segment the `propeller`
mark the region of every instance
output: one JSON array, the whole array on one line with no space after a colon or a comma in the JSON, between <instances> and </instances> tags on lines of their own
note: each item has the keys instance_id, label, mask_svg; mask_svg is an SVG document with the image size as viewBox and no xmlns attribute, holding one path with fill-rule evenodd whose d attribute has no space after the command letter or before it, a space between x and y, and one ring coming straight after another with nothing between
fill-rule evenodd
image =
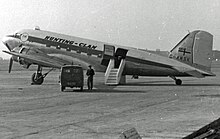
<instances>
[{"instance_id":1,"label":"propeller","mask_svg":"<svg viewBox=\"0 0 220 139\"><path fill-rule=\"evenodd\" d=\"M20 46L14 47L12 50L11 47L7 44L9 43L5 43L6 47L8 48L10 52L18 52L19 54L19 50L22 49L22 44L18 45ZM13 61L19 62L18 61L17 59L20 57L14 56L12 55L9 61L9 73L10 73L12 69Z\"/></svg>"},{"instance_id":2,"label":"propeller","mask_svg":"<svg viewBox=\"0 0 220 139\"><path fill-rule=\"evenodd\" d=\"M9 73L10 73L12 68L13 62L13 57L12 55L9 61ZM5 46L6 44L6 46L9 50L10 52L11 50L10 46L6 43Z\"/></svg>"},{"instance_id":3,"label":"propeller","mask_svg":"<svg viewBox=\"0 0 220 139\"><path fill-rule=\"evenodd\" d=\"M12 68L13 62L13 58L11 56L9 64L9 73L10 73Z\"/></svg>"},{"instance_id":4,"label":"propeller","mask_svg":"<svg viewBox=\"0 0 220 139\"><path fill-rule=\"evenodd\" d=\"M19 54L19 50L22 49L22 43L20 41L13 39L13 40L10 38L7 37L11 37L13 36L7 36L4 38L3 38L2 42L3 40L3 42L10 52L18 52ZM12 69L13 61L16 61L17 57L12 55L9 61L9 73L10 73ZM9 52L8 54L10 54Z\"/></svg>"},{"instance_id":5,"label":"propeller","mask_svg":"<svg viewBox=\"0 0 220 139\"><path fill-rule=\"evenodd\" d=\"M9 50L10 52L11 50L11 49L7 43L5 44L6 46Z\"/></svg>"}]
</instances>

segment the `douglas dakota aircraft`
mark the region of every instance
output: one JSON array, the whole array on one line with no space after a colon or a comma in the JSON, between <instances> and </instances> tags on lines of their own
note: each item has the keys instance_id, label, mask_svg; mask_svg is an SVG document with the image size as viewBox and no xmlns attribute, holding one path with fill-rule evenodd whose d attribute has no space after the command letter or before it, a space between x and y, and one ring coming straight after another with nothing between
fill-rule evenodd
<instances>
[{"instance_id":1,"label":"douglas dakota aircraft","mask_svg":"<svg viewBox=\"0 0 220 139\"><path fill-rule=\"evenodd\" d=\"M96 71L105 71L105 84L111 85L115 85L126 82L126 75L132 75L136 78L139 76L157 76L170 77L175 81L176 85L181 85L183 82L175 77L194 76L192 77L202 78L206 76L215 76L211 71L212 52L213 42L213 37L209 32L198 30L188 33L170 52L169 56L165 57L151 53L145 50L106 43L56 33L47 31L40 30L38 27L34 29L23 29L16 32L12 35L8 35L3 38L3 42L9 51L2 51L11 55L12 55L9 66L9 74L14 60L24 66L22 67L28 68L32 64L38 65L37 71L32 76L32 82L35 84L42 84L46 76L51 70L44 74L42 74L42 67L60 68L65 65L78 64L86 68L89 64L93 65Z\"/></svg>"}]
</instances>

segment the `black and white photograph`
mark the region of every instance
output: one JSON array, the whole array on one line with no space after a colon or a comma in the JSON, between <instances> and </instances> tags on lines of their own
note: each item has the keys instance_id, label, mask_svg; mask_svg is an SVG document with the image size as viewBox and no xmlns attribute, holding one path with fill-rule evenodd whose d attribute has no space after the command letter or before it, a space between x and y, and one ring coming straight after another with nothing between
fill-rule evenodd
<instances>
[{"instance_id":1,"label":"black and white photograph","mask_svg":"<svg viewBox=\"0 0 220 139\"><path fill-rule=\"evenodd\" d=\"M0 0L0 6L0 112L0 139L6 139L220 139L220 0Z\"/></svg>"}]
</instances>

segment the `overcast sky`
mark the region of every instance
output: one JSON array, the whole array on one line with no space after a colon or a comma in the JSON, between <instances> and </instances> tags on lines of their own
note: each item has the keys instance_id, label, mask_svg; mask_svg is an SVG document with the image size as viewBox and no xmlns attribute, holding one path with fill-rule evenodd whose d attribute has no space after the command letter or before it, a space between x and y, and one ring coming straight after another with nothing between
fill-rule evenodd
<instances>
[{"instance_id":1,"label":"overcast sky","mask_svg":"<svg viewBox=\"0 0 220 139\"><path fill-rule=\"evenodd\" d=\"M206 30L214 35L214 49L220 50L220 0L1 0L0 3L1 6L0 11L0 40L4 35L11 34L17 30L27 28L34 28L34 26L38 26L43 30L47 30L69 35L82 37L106 42L145 49L153 49L170 50L190 31L198 29ZM8 49L1 43L0 46L0 51ZM0 52L0 56L4 58L9 58L9 56Z\"/></svg>"}]
</instances>

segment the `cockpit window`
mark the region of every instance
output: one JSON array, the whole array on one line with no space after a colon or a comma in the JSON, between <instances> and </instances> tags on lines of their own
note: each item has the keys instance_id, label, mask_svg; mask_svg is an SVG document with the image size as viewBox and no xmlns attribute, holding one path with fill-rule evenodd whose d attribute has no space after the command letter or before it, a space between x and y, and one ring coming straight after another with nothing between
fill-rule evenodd
<instances>
[{"instance_id":1,"label":"cockpit window","mask_svg":"<svg viewBox=\"0 0 220 139\"><path fill-rule=\"evenodd\" d=\"M16 33L14 34L15 38L20 38L21 33L20 35L20 33Z\"/></svg>"}]
</instances>

